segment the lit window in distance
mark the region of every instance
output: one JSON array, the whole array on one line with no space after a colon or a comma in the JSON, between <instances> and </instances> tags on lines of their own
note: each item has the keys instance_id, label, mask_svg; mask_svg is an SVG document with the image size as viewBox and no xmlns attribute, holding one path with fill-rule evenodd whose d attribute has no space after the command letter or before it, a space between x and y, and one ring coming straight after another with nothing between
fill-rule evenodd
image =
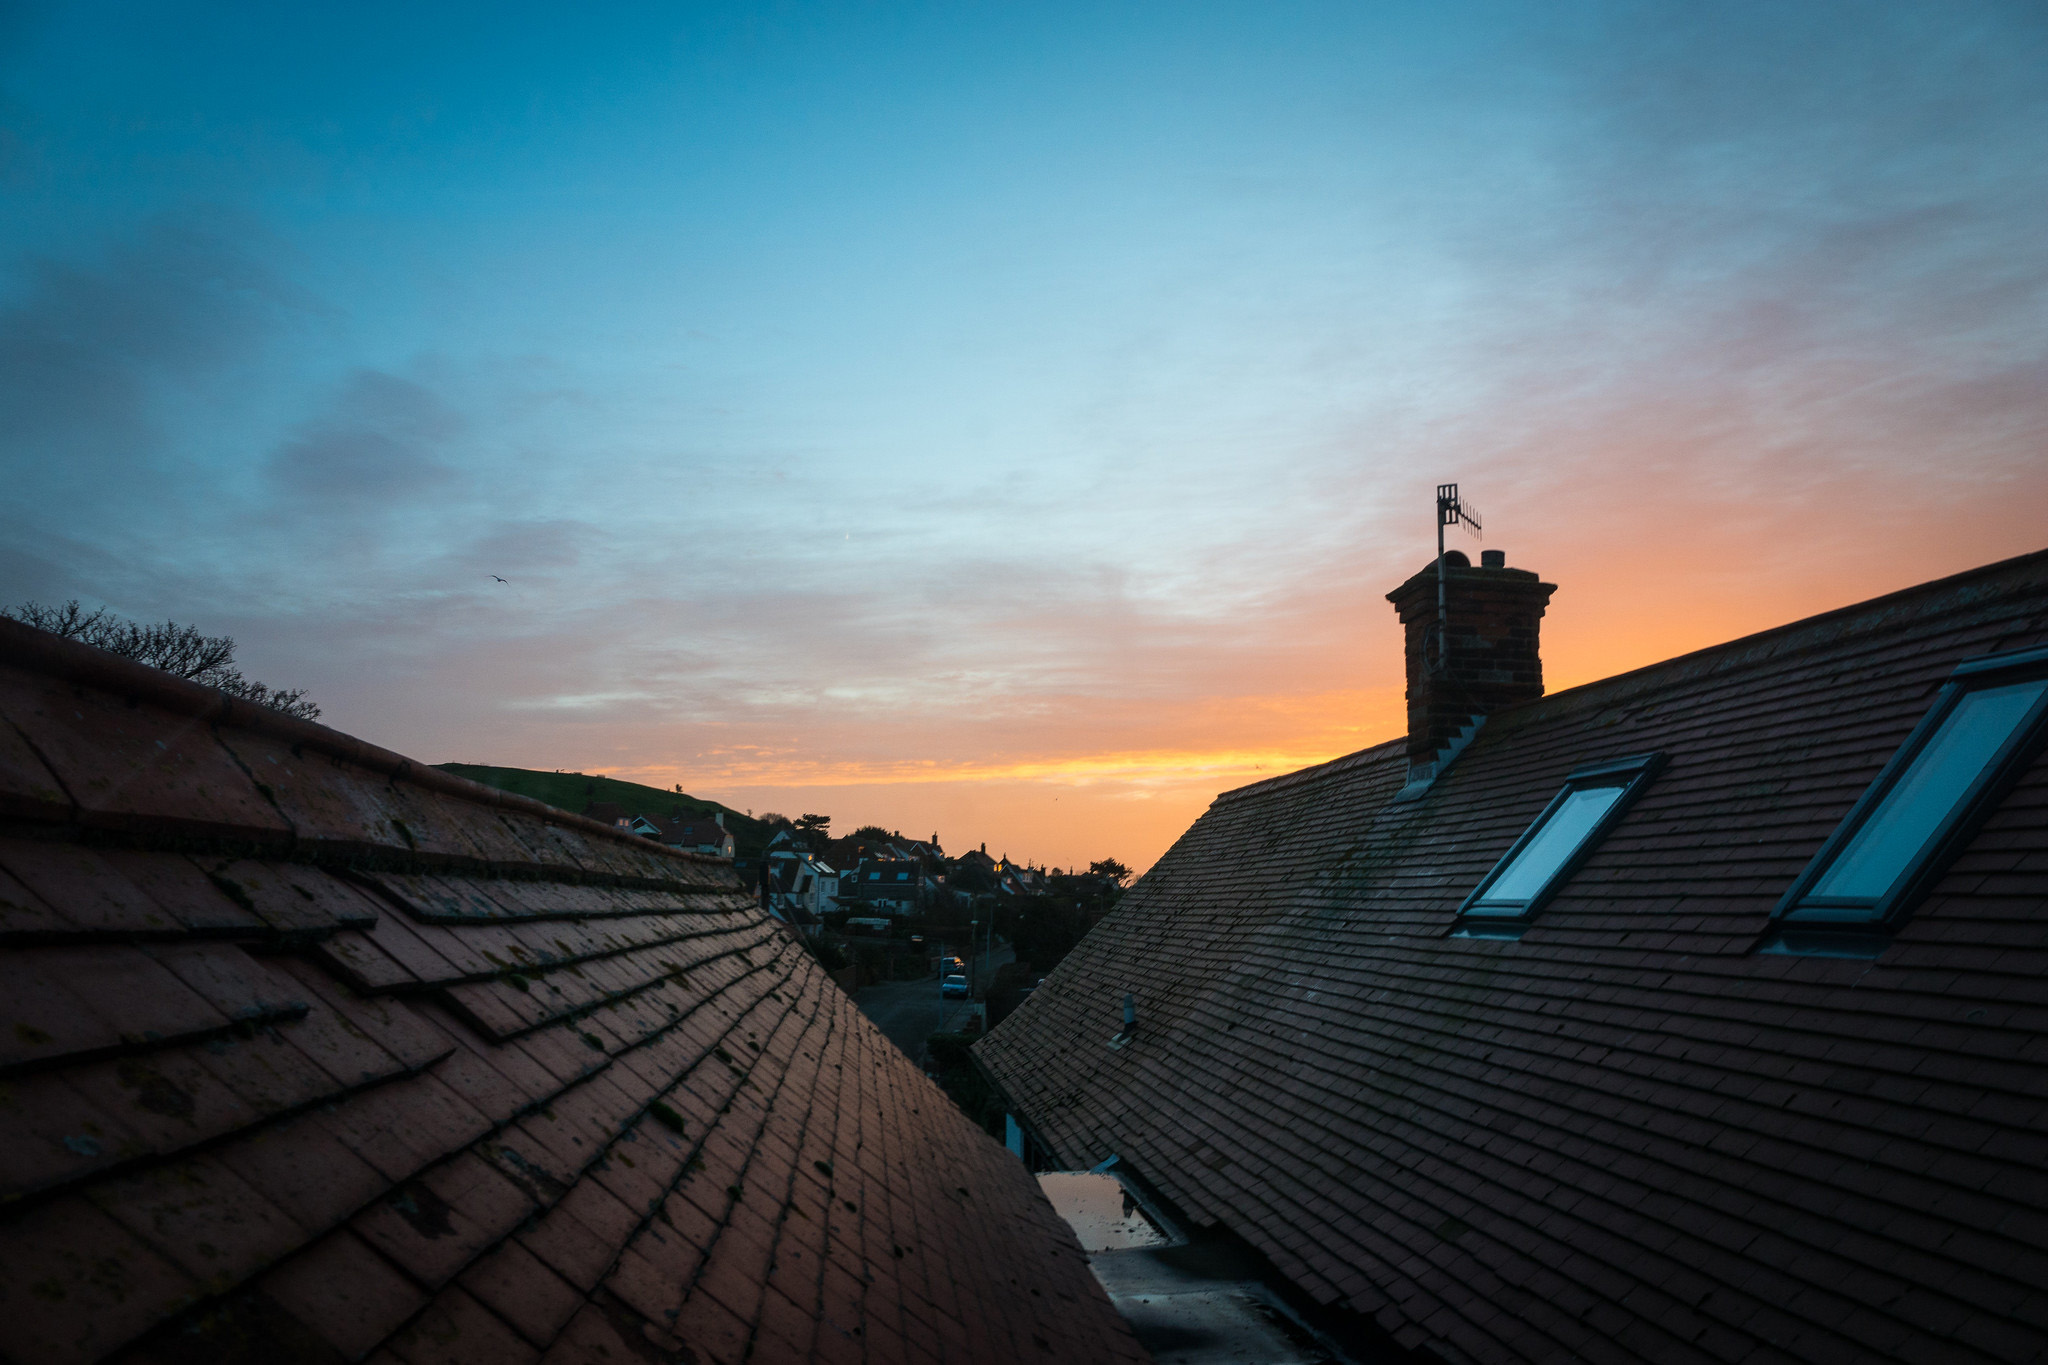
<instances>
[{"instance_id":1,"label":"lit window in distance","mask_svg":"<svg viewBox=\"0 0 2048 1365\"><path fill-rule=\"evenodd\" d=\"M2048 677L1975 690L1965 694L1911 764L1809 894L1815 898L1876 901L1883 897L1914 862L1928 842L2048 688Z\"/></svg>"},{"instance_id":2,"label":"lit window in distance","mask_svg":"<svg viewBox=\"0 0 2048 1365\"><path fill-rule=\"evenodd\" d=\"M1487 888L1482 898L1470 907L1468 914L1518 913L1528 901L1537 895L1586 839L1626 789L1621 785L1580 788L1571 792L1501 874Z\"/></svg>"}]
</instances>

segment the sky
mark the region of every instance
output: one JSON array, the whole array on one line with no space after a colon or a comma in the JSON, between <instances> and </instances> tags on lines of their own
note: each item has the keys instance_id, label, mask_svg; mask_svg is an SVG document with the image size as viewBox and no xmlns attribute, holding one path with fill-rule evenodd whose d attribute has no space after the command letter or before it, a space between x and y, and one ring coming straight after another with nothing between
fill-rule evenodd
<instances>
[{"instance_id":1,"label":"sky","mask_svg":"<svg viewBox=\"0 0 2048 1365\"><path fill-rule=\"evenodd\" d=\"M1061 867L1109 856L1147 867L1220 791L1394 737L1403 729L1401 634L1384 594L1434 555L1433 485L1454 479L1484 514L1486 544L1556 584L1542 645L1553 690L2048 545L2048 11L2037 4L1313 3L443 5L0 4L0 602L70 599L234 635L250 677L310 691L332 726L420 758L606 773L762 811L819 812Z\"/></svg>"}]
</instances>

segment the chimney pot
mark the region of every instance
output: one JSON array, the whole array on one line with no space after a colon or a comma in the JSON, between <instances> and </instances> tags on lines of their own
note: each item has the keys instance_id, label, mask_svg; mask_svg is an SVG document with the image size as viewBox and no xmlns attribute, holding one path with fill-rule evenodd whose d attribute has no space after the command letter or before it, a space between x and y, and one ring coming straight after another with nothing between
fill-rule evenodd
<instances>
[{"instance_id":1,"label":"chimney pot","mask_svg":"<svg viewBox=\"0 0 2048 1365\"><path fill-rule=\"evenodd\" d=\"M1482 567L1486 569L1501 569L1506 567L1505 551L1496 549L1482 550L1481 559Z\"/></svg>"}]
</instances>

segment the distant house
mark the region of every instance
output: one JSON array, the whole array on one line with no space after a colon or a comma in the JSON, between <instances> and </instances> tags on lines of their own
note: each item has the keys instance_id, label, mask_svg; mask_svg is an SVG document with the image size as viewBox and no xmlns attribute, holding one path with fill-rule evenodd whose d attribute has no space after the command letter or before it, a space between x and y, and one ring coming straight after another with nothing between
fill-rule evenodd
<instances>
[{"instance_id":1,"label":"distant house","mask_svg":"<svg viewBox=\"0 0 2048 1365\"><path fill-rule=\"evenodd\" d=\"M581 813L584 817L615 828L624 829L630 826L632 818L624 806L611 802L592 802L585 807Z\"/></svg>"},{"instance_id":2,"label":"distant house","mask_svg":"<svg viewBox=\"0 0 2048 1365\"><path fill-rule=\"evenodd\" d=\"M865 860L873 858L899 858L907 856L890 841L850 835L828 841L815 851L836 867L843 869L854 869Z\"/></svg>"},{"instance_id":3,"label":"distant house","mask_svg":"<svg viewBox=\"0 0 2048 1365\"><path fill-rule=\"evenodd\" d=\"M975 1054L1011 1105L1016 1148L1067 1169L1109 1161L1194 1226L1260 1254L1288 1295L1381 1342L1370 1359L1491 1363L2048 1360L2048 619L2048 551L2006 561L1553 694L1544 693L1537 632L1554 587L1492 553L1419 572L1390 594L1406 632L1408 733L1366 750L1224 793Z\"/></svg>"},{"instance_id":4,"label":"distant house","mask_svg":"<svg viewBox=\"0 0 2048 1365\"><path fill-rule=\"evenodd\" d=\"M767 854L764 893L766 907L770 913L803 930L807 936L815 936L826 911L836 908L840 877L835 869L813 854L782 849Z\"/></svg>"},{"instance_id":5,"label":"distant house","mask_svg":"<svg viewBox=\"0 0 2048 1365\"><path fill-rule=\"evenodd\" d=\"M898 833L892 842L902 856L943 862L945 855L936 833L928 840L905 839Z\"/></svg>"},{"instance_id":6,"label":"distant house","mask_svg":"<svg viewBox=\"0 0 2048 1365\"><path fill-rule=\"evenodd\" d=\"M999 890L1011 895L1046 895L1051 889L1049 880L1042 870L1011 862L1005 857L996 863L994 872Z\"/></svg>"},{"instance_id":7,"label":"distant house","mask_svg":"<svg viewBox=\"0 0 2048 1365\"><path fill-rule=\"evenodd\" d=\"M850 885L842 882L841 901L856 900L869 910L882 910L895 915L908 915L916 912L929 901L932 889L929 877L921 863L913 858L868 858L860 863Z\"/></svg>"},{"instance_id":8,"label":"distant house","mask_svg":"<svg viewBox=\"0 0 2048 1365\"><path fill-rule=\"evenodd\" d=\"M734 856L734 837L723 827L722 816L707 818L700 816L672 817L643 815L633 816L625 828L671 847L729 858Z\"/></svg>"}]
</instances>

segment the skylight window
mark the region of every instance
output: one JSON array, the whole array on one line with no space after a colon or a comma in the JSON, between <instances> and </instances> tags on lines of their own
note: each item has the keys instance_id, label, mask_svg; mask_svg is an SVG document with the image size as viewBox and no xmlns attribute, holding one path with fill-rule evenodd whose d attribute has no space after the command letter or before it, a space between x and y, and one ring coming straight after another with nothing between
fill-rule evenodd
<instances>
[{"instance_id":1,"label":"skylight window","mask_svg":"<svg viewBox=\"0 0 2048 1365\"><path fill-rule=\"evenodd\" d=\"M1786 929L1770 946L1801 951L1800 926L1858 929L1888 924L1925 894L2040 748L2048 723L2048 648L1971 659L1958 666L1929 711L1783 898L1776 912ZM1816 939L1806 948L1827 952L1828 941Z\"/></svg>"},{"instance_id":2,"label":"skylight window","mask_svg":"<svg viewBox=\"0 0 2048 1365\"><path fill-rule=\"evenodd\" d=\"M1558 890L1663 764L1663 754L1645 754L1583 767L1569 774L1564 787L1461 906L1460 915L1470 920L1525 920Z\"/></svg>"}]
</instances>

